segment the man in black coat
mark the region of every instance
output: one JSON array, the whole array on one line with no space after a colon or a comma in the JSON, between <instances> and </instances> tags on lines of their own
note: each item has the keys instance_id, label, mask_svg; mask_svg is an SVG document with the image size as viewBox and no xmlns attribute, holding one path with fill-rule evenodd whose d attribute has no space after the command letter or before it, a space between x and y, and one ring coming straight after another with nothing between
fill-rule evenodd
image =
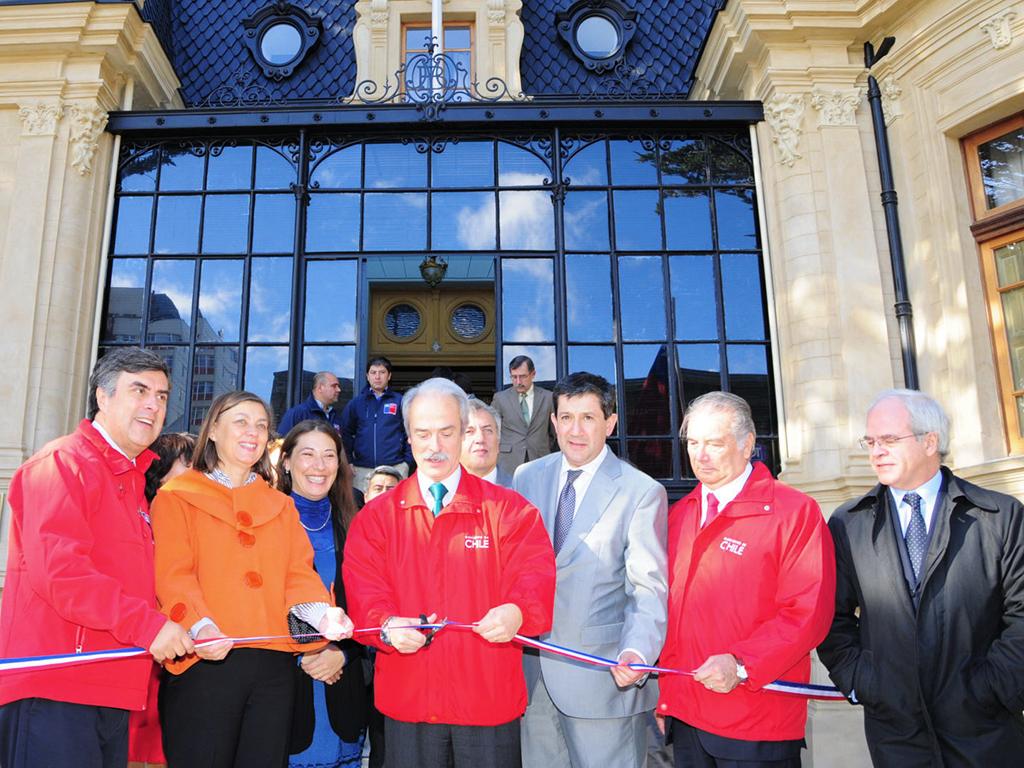
<instances>
[{"instance_id":1,"label":"man in black coat","mask_svg":"<svg viewBox=\"0 0 1024 768\"><path fill-rule=\"evenodd\" d=\"M940 463L948 448L949 421L940 405L925 394L907 390L882 392L869 411L863 443L880 483L866 495L836 510L829 522L836 549L837 574L836 611L830 634L817 650L833 681L853 702L864 705L866 739L874 765L907 768L941 766L1018 766L1024 758L1024 509L1013 497L981 488L957 477Z\"/></svg>"}]
</instances>

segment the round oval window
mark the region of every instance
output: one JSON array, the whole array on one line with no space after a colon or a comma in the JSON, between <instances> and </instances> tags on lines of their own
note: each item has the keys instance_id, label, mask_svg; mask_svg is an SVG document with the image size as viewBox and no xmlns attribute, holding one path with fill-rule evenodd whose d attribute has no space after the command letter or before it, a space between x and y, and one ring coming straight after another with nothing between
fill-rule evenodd
<instances>
[{"instance_id":1,"label":"round oval window","mask_svg":"<svg viewBox=\"0 0 1024 768\"><path fill-rule=\"evenodd\" d=\"M601 15L590 15L581 20L576 27L575 38L580 50L590 57L598 59L611 57L618 51L620 40L618 29L609 19Z\"/></svg>"},{"instance_id":2,"label":"round oval window","mask_svg":"<svg viewBox=\"0 0 1024 768\"><path fill-rule=\"evenodd\" d=\"M403 339L413 336L419 329L421 321L420 313L416 308L408 304L403 303L395 305L388 310L384 319L384 325L387 332L396 338Z\"/></svg>"},{"instance_id":3,"label":"round oval window","mask_svg":"<svg viewBox=\"0 0 1024 768\"><path fill-rule=\"evenodd\" d=\"M264 32L260 40L260 52L262 56L270 65L284 65L295 59L302 50L302 38L297 28L290 23L278 22L268 27Z\"/></svg>"},{"instance_id":4,"label":"round oval window","mask_svg":"<svg viewBox=\"0 0 1024 768\"><path fill-rule=\"evenodd\" d=\"M463 304L455 309L451 317L450 325L455 334L464 339L472 339L481 335L486 327L486 314L482 308L474 304Z\"/></svg>"}]
</instances>

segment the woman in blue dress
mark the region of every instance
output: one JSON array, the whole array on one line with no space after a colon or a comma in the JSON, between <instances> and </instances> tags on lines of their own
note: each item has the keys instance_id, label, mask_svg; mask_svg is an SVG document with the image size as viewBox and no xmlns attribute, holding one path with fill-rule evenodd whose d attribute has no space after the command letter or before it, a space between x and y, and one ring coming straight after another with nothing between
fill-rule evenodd
<instances>
[{"instance_id":1,"label":"woman in blue dress","mask_svg":"<svg viewBox=\"0 0 1024 768\"><path fill-rule=\"evenodd\" d=\"M351 640L328 644L324 650L300 656L296 668L296 693L289 762L289 768L356 768L360 767L367 710L367 694L362 665L363 647ZM346 531L356 511L352 491L352 476L339 435L331 424L322 420L306 420L294 426L286 436L281 448L277 469L279 490L292 496L313 548L315 568L339 606L346 607L341 571Z\"/></svg>"}]
</instances>

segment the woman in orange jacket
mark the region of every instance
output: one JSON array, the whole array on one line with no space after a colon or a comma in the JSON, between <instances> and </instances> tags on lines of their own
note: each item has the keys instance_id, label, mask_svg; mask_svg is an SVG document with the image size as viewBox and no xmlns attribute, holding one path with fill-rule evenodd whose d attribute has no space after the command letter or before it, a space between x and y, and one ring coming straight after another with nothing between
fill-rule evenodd
<instances>
[{"instance_id":1,"label":"woman in orange jacket","mask_svg":"<svg viewBox=\"0 0 1024 768\"><path fill-rule=\"evenodd\" d=\"M313 553L292 500L268 485L272 478L267 443L271 427L270 411L259 396L238 390L215 399L200 430L191 469L164 485L154 501L152 513L156 550L156 584L158 601L169 617L189 630L198 645L195 654L170 662L160 697L165 751L170 768L230 768L234 766L279 768L287 762L290 714L294 695L293 670L295 653L324 645L320 636L334 641L351 635L352 625L342 609L334 606L313 566ZM273 635L261 644L234 648L231 639L199 646L205 640Z\"/></svg>"}]
</instances>

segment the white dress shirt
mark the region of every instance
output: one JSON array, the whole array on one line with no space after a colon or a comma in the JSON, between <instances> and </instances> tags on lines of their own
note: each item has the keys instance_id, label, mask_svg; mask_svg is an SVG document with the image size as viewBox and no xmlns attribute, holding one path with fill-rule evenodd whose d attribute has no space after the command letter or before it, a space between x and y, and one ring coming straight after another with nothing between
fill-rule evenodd
<instances>
[{"instance_id":1,"label":"white dress shirt","mask_svg":"<svg viewBox=\"0 0 1024 768\"><path fill-rule=\"evenodd\" d=\"M922 485L914 489L906 490L889 487L889 491L894 501L898 515L902 533L905 537L912 513L911 505L903 503L903 499L906 494L913 492L917 493L922 499L921 509L926 529L930 533L934 516L934 512L939 493L941 489L942 477L940 470Z\"/></svg>"},{"instance_id":2,"label":"white dress shirt","mask_svg":"<svg viewBox=\"0 0 1024 768\"><path fill-rule=\"evenodd\" d=\"M718 513L720 514L728 504L732 502L741 492L752 472L752 465L748 462L744 471L737 477L717 489L712 490L701 484L701 506L700 527L703 527L706 521L708 503L707 499L709 494L713 493L718 501Z\"/></svg>"},{"instance_id":3,"label":"white dress shirt","mask_svg":"<svg viewBox=\"0 0 1024 768\"><path fill-rule=\"evenodd\" d=\"M95 419L92 424L99 433L110 446L134 464L137 463L135 459L128 456L125 452L112 438L108 433Z\"/></svg>"},{"instance_id":4,"label":"white dress shirt","mask_svg":"<svg viewBox=\"0 0 1024 768\"><path fill-rule=\"evenodd\" d=\"M562 457L558 485L558 492L559 498L568 477L568 470L573 469L583 470L576 479L573 485L575 493L575 503L573 511L574 518L578 511L583 498L597 471L609 451L606 444L597 457L581 467L571 467L564 455Z\"/></svg>"},{"instance_id":5,"label":"white dress shirt","mask_svg":"<svg viewBox=\"0 0 1024 768\"><path fill-rule=\"evenodd\" d=\"M489 482L493 484L498 484L497 479L498 469L496 465L492 470L481 478L482 479Z\"/></svg>"},{"instance_id":6,"label":"white dress shirt","mask_svg":"<svg viewBox=\"0 0 1024 768\"><path fill-rule=\"evenodd\" d=\"M461 478L461 465L457 465L455 471L441 482L446 487L446 493L442 500L442 509L448 505L453 499ZM423 500L428 509L433 510L434 506L434 497L429 488L437 481L432 480L422 472L417 471L416 475Z\"/></svg>"}]
</instances>

